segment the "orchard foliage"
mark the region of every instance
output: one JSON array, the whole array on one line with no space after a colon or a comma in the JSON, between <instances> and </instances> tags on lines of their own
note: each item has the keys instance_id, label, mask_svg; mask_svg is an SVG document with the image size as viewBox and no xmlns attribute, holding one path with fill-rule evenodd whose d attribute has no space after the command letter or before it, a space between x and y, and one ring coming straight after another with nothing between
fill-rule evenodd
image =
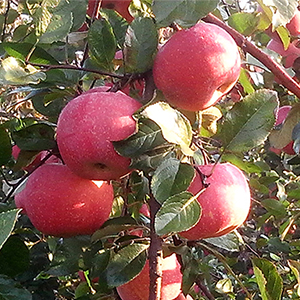
<instances>
[{"instance_id":1,"label":"orchard foliage","mask_svg":"<svg viewBox=\"0 0 300 300\"><path fill-rule=\"evenodd\" d=\"M288 29L299 3L295 0L223 0L132 0L128 10L134 21L111 8L102 8L100 0L91 14L87 14L88 0L5 0L0 3L0 52L1 56L0 77L0 159L1 166L0 219L0 299L36 300L41 299L120 299L116 288L133 279L141 272L148 258L155 265L162 255L176 254L181 265L182 279L182 292L194 299L253 299L274 300L300 298L300 158L300 87L299 58L297 52L300 35ZM44 235L35 228L26 215L16 208L14 196L24 188L27 178L49 159L61 160L56 141L56 128L59 114L69 101L92 88L106 85L114 92L121 90L144 105L133 115L137 125L136 132L127 138L113 143L117 153L131 159L132 173L111 183L114 188L114 202L110 218L91 235L81 235L65 238ZM156 88L152 74L152 69L157 51L176 31L192 27L200 20L220 26L232 36L239 47L242 62L239 80L230 92L223 96L215 106L199 112L188 112L174 108L166 102L163 93ZM251 190L251 210L245 223L233 232L223 236L196 241L188 241L177 234L194 226L201 217L201 208L194 195L187 191L195 175L195 166L204 164L230 162L244 172ZM292 107L284 123L276 124L276 111L285 104ZM149 270L152 294L149 299L155 299L155 274L159 267ZM281 150L292 140L294 154L287 154ZM283 49L270 49L272 39L282 44ZM200 72L205 72L205 66L194 66ZM13 151L17 147L21 150L17 156Z\"/></svg>"}]
</instances>

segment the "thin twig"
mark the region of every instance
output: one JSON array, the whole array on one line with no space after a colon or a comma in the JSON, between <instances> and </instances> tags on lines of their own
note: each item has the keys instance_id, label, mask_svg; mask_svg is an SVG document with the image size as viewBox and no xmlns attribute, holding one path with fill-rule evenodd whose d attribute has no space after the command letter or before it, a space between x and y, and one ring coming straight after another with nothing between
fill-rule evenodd
<instances>
[{"instance_id":1,"label":"thin twig","mask_svg":"<svg viewBox=\"0 0 300 300\"><path fill-rule=\"evenodd\" d=\"M233 38L237 44L241 49L247 53L249 53L257 59L267 67L280 81L280 83L293 93L300 99L300 86L285 70L268 55L252 43L247 38L231 27L226 24L221 20L210 13L203 19L203 21L217 25L227 31Z\"/></svg>"}]
</instances>

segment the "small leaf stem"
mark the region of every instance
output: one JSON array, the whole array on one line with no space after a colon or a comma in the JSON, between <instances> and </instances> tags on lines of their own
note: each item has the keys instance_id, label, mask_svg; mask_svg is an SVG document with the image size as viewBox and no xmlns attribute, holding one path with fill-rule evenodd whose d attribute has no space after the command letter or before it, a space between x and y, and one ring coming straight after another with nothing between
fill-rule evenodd
<instances>
[{"instance_id":1,"label":"small leaf stem","mask_svg":"<svg viewBox=\"0 0 300 300\"><path fill-rule=\"evenodd\" d=\"M293 93L300 99L300 86L285 70L268 55L261 50L245 37L237 31L223 22L212 14L211 13L201 20L210 23L212 23L219 26L228 32L233 38L239 47L244 51L251 54L253 56L266 66L280 81L280 83Z\"/></svg>"},{"instance_id":2,"label":"small leaf stem","mask_svg":"<svg viewBox=\"0 0 300 300\"><path fill-rule=\"evenodd\" d=\"M154 222L156 214L160 207L159 203L155 199L152 194L149 201L150 213L150 237L149 260L149 275L150 279L149 292L149 300L161 300L162 272L162 261L163 257L162 248L162 239L157 235L155 231Z\"/></svg>"}]
</instances>

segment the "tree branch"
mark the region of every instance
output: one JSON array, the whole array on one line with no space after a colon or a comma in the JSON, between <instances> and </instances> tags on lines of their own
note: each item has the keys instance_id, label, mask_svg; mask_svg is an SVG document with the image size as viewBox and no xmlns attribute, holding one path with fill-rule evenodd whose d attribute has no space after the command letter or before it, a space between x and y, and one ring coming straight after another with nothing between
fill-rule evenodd
<instances>
[{"instance_id":1,"label":"tree branch","mask_svg":"<svg viewBox=\"0 0 300 300\"><path fill-rule=\"evenodd\" d=\"M150 211L150 237L149 260L149 275L150 279L149 292L149 300L161 300L162 272L162 261L163 257L162 250L162 239L156 234L154 226L154 222L156 213L160 207L159 203L155 199L152 194L149 201Z\"/></svg>"},{"instance_id":2,"label":"tree branch","mask_svg":"<svg viewBox=\"0 0 300 300\"><path fill-rule=\"evenodd\" d=\"M251 54L253 56L266 66L280 81L280 83L293 93L300 99L300 85L283 69L280 65L270 58L270 56L265 53L244 37L244 36L234 29L230 27L218 18L212 14L208 14L205 18L202 19L203 21L214 24L219 26L228 32L233 38L239 47L244 51Z\"/></svg>"}]
</instances>

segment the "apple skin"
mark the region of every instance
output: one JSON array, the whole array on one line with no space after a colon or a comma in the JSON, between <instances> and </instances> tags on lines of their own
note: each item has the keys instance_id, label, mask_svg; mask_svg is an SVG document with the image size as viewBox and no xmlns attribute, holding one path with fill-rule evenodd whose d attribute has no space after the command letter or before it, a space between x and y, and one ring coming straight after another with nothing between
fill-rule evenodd
<instances>
[{"instance_id":1,"label":"apple skin","mask_svg":"<svg viewBox=\"0 0 300 300\"><path fill-rule=\"evenodd\" d=\"M153 75L156 86L162 91L167 101L172 105L178 108L193 111L203 110L217 103L222 96L231 90L239 77L241 65L241 61L238 48L232 37L224 30L216 25L201 22L188 29L176 32L159 50L154 60Z\"/></svg>"},{"instance_id":2,"label":"apple skin","mask_svg":"<svg viewBox=\"0 0 300 300\"><path fill-rule=\"evenodd\" d=\"M112 141L119 141L125 139L136 131L136 122L132 117L133 113L141 107L140 103L134 99L122 93L104 92L90 92L84 93L70 101L62 111L58 119L56 137L59 150L63 160L70 169L79 176L89 179L98 180L116 180L125 175L131 172L130 166L130 159L121 156L115 150Z\"/></svg>"},{"instance_id":3,"label":"apple skin","mask_svg":"<svg viewBox=\"0 0 300 300\"><path fill-rule=\"evenodd\" d=\"M15 196L15 203L18 208L22 208L24 213L27 214L34 227L45 234L60 237L69 237L79 235L86 235L91 234L97 230L109 217L113 202L114 196L113 187L109 183L102 181L93 181L82 178L72 173L66 165L58 164L44 164L33 172L29 177L23 190Z\"/></svg>"},{"instance_id":4,"label":"apple skin","mask_svg":"<svg viewBox=\"0 0 300 300\"><path fill-rule=\"evenodd\" d=\"M277 126L283 123L292 107L293 106L287 105L280 107L276 113L277 117L276 121L275 126ZM290 155L294 155L296 154L293 148L294 141L290 141L286 146L281 149L273 148L275 147L270 147L269 150L277 154L278 155L282 152L283 152Z\"/></svg>"},{"instance_id":5,"label":"apple skin","mask_svg":"<svg viewBox=\"0 0 300 300\"><path fill-rule=\"evenodd\" d=\"M193 300L193 298L189 295L186 296L186 298L182 292L177 298L173 299L174 300Z\"/></svg>"},{"instance_id":6,"label":"apple skin","mask_svg":"<svg viewBox=\"0 0 300 300\"><path fill-rule=\"evenodd\" d=\"M300 33L300 12L298 9L292 18L289 23L286 24L286 28L288 29L291 36L298 36Z\"/></svg>"},{"instance_id":7,"label":"apple skin","mask_svg":"<svg viewBox=\"0 0 300 300\"><path fill-rule=\"evenodd\" d=\"M229 163L221 163L216 165L211 164L198 166L198 170L203 174L207 176L214 172L204 181L209 185L203 193L199 195L197 199L202 208L202 214L200 219L196 225L188 230L180 233L181 236L189 240L196 240L221 236L231 232L243 224L247 217L250 209L251 199L250 190L245 176L237 167ZM188 189L191 193L196 194L201 190L203 186L201 178L197 171L196 175Z\"/></svg>"},{"instance_id":8,"label":"apple skin","mask_svg":"<svg viewBox=\"0 0 300 300\"><path fill-rule=\"evenodd\" d=\"M181 292L182 277L181 270L180 272L181 267L178 261L177 262L176 254L173 254L163 259L162 264L162 268L163 272L162 279L161 300L168 300L176 298ZM117 291L119 295L122 300L148 300L149 296L149 286L150 282L149 277L149 261L147 260L145 265L141 272L132 280L123 285L117 287Z\"/></svg>"}]
</instances>

